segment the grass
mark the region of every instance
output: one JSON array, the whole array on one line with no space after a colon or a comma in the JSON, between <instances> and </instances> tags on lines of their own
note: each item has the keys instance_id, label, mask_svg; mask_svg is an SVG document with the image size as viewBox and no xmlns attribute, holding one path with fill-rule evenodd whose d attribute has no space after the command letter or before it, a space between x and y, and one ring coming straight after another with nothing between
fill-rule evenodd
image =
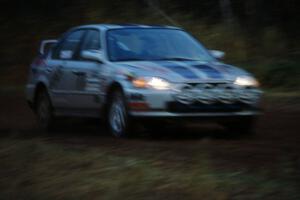
<instances>
[{"instance_id":1,"label":"grass","mask_svg":"<svg viewBox=\"0 0 300 200\"><path fill-rule=\"evenodd\" d=\"M300 84L299 56L300 52L298 47L299 37L292 38L287 35L285 31L275 25L270 25L253 30L249 30L239 23L228 24L222 23L214 23L176 8L176 2L173 6L167 5L163 11L178 24L196 37L206 46L210 49L219 49L226 52L226 62L245 68L255 75L262 83L263 87L295 90L299 90ZM28 14L20 13L19 17L4 20L2 26L7 31L3 31L2 36L4 42L0 51L1 56L0 79L0 85L13 85L25 83L27 78L29 66L36 55L41 40L60 37L61 34L71 27L83 24L108 23L129 23L162 24L170 24L170 22L155 10L151 9L136 2L126 1L118 1L113 4L99 0L95 0L80 4L75 3L66 7L66 9L52 13L50 18L46 15L37 17L37 13L33 12ZM13 22L18 22L18 28L15 27ZM45 26L45 22L48 28L40 28ZM10 41L14 41L13 46ZM115 14L110 13L113 10ZM163 4L161 9L164 9Z\"/></svg>"},{"instance_id":2,"label":"grass","mask_svg":"<svg viewBox=\"0 0 300 200\"><path fill-rule=\"evenodd\" d=\"M15 137L1 139L0 144L0 199L108 199L216 199L220 200L227 199L299 199L299 194L296 183L286 177L278 179L282 176L270 177L267 172L259 171L250 173L245 170L217 169L212 163L206 152L199 151L192 155L193 162L168 162L159 154L147 154L137 149L125 150L120 153L106 147L69 146L52 142L46 138L24 139Z\"/></svg>"}]
</instances>

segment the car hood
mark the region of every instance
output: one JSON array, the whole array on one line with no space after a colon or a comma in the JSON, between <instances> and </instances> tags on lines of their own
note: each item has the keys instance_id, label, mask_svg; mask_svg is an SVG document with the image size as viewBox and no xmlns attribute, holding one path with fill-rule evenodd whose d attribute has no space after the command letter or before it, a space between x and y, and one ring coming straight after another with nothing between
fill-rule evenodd
<instances>
[{"instance_id":1,"label":"car hood","mask_svg":"<svg viewBox=\"0 0 300 200\"><path fill-rule=\"evenodd\" d=\"M244 75L251 76L249 73L239 68L219 62L211 62L189 61L134 61L130 62L122 62L118 63L122 69L128 71L128 72L137 76L143 76L158 77L163 78L171 82L176 82L180 83L185 82L200 82L207 81L211 82L214 81L218 82L223 81L233 81L237 78L235 77Z\"/></svg>"}]
</instances>

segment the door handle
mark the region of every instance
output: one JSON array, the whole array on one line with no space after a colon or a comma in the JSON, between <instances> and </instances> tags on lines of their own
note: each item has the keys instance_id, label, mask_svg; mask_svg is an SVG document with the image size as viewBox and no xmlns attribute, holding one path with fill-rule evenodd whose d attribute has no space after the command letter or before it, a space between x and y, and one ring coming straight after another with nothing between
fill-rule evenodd
<instances>
[{"instance_id":1,"label":"door handle","mask_svg":"<svg viewBox=\"0 0 300 200\"><path fill-rule=\"evenodd\" d=\"M82 76L86 74L86 73L81 71L73 70L72 73L78 76Z\"/></svg>"}]
</instances>

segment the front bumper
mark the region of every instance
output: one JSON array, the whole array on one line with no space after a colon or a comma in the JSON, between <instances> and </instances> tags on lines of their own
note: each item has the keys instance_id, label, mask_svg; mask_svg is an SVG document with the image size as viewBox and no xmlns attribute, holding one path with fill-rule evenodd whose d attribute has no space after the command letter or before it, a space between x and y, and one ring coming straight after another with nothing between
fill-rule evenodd
<instances>
[{"instance_id":1,"label":"front bumper","mask_svg":"<svg viewBox=\"0 0 300 200\"><path fill-rule=\"evenodd\" d=\"M227 102L221 101L225 99L218 100L215 96L211 96L217 101L213 102L207 103L207 99L201 103L201 94L197 94L190 97L194 98L198 98L192 103L187 103L183 102L178 99L178 94L181 95L182 94L174 91L168 91L142 90L131 89L126 92L129 105L134 105L134 103L143 104L145 105L137 108L129 106L129 113L132 117L151 118L206 118L221 117L219 118L228 117L240 117L255 116L261 114L259 103L260 104L261 91L257 90L256 96L252 96L252 100L251 103L247 102L237 101ZM245 97L247 98L252 93L248 93ZM203 96L207 95L203 92Z\"/></svg>"}]
</instances>

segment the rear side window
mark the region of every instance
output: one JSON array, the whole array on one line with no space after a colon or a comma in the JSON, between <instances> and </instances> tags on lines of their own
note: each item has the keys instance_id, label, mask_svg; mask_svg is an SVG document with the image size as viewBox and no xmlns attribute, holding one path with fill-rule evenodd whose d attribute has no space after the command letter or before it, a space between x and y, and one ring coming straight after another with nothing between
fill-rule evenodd
<instances>
[{"instance_id":1,"label":"rear side window","mask_svg":"<svg viewBox=\"0 0 300 200\"><path fill-rule=\"evenodd\" d=\"M56 47L53 53L53 59L61 59L65 60L72 59L75 57L79 46L82 38L85 32L84 30L79 30L71 33Z\"/></svg>"},{"instance_id":2,"label":"rear side window","mask_svg":"<svg viewBox=\"0 0 300 200\"><path fill-rule=\"evenodd\" d=\"M85 40L82 47L82 50L99 50L101 49L100 38L100 32L96 30L89 30L86 37L85 36Z\"/></svg>"}]
</instances>

